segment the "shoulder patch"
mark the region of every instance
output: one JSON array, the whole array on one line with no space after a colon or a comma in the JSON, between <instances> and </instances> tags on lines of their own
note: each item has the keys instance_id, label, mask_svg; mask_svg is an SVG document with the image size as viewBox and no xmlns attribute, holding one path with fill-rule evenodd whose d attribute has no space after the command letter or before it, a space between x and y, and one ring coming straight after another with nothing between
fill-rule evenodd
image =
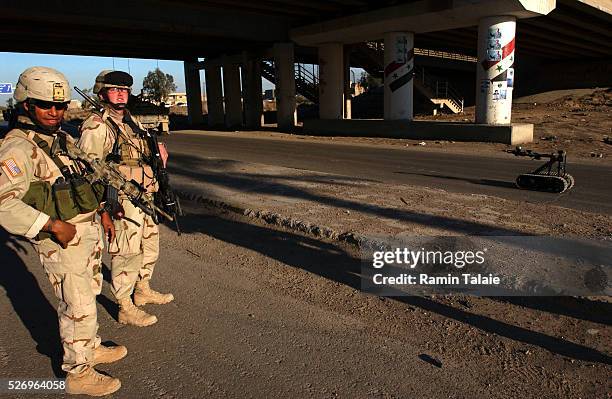
<instances>
[{"instance_id":1,"label":"shoulder patch","mask_svg":"<svg viewBox=\"0 0 612 399\"><path fill-rule=\"evenodd\" d=\"M9 158L0 162L4 168L4 169L12 178L18 177L23 175L23 171L22 170L18 165L13 158Z\"/></svg>"},{"instance_id":2,"label":"shoulder patch","mask_svg":"<svg viewBox=\"0 0 612 399\"><path fill-rule=\"evenodd\" d=\"M93 118L94 121L102 123L103 121L103 119L98 115L94 115Z\"/></svg>"}]
</instances>

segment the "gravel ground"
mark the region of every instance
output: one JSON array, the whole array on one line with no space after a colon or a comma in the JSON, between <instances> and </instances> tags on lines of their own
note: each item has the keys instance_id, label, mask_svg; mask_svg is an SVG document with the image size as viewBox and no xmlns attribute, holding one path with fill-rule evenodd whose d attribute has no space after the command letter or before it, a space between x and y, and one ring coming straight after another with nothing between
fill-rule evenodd
<instances>
[{"instance_id":1,"label":"gravel ground","mask_svg":"<svg viewBox=\"0 0 612 399\"><path fill-rule=\"evenodd\" d=\"M174 292L177 301L165 306L146 306L161 319L156 325L142 329L120 325L114 321L117 311L106 284L98 302L101 338L128 346L129 356L120 363L99 367L122 380L124 386L113 398L283 397L443 398L549 398L603 398L609 393L610 355L609 303L591 299L428 297L379 298L359 291L357 254L352 246L312 238L273 227L251 219L187 203L182 237L163 227L162 255L153 285L161 290ZM0 378L51 377L58 366L59 343L54 309L56 301L29 245L2 233L4 267L0 271Z\"/></svg>"},{"instance_id":2,"label":"gravel ground","mask_svg":"<svg viewBox=\"0 0 612 399\"><path fill-rule=\"evenodd\" d=\"M603 398L610 397L612 356L610 297L556 298L436 296L418 297L379 297L360 291L360 255L355 245L277 226L253 215L261 211L328 227L340 233L446 235L491 234L535 234L569 237L604 238L612 236L612 217L562 208L553 202L539 205L477 194L458 194L425 187L399 186L335 175L226 160L198 159L173 171L173 181L178 189L254 211L247 216L185 200L186 217L182 219L183 236L162 225L162 254L152 285L161 291L174 293L176 300L170 305L145 307L160 318L156 325L141 329L116 323L117 309L106 283L98 300L100 331L103 341L126 345L130 353L123 361L99 368L121 379L123 386L115 398L242 398L297 397L312 398ZM62 375L54 296L30 245L0 230L0 320L0 378L48 378ZM589 104L585 98L555 98L545 107L526 103L514 113L514 118L542 118L536 125L536 134L557 134L557 139L539 140L535 148L545 150L570 143L576 156L596 162L608 162L611 153L599 142L610 128L606 96L603 104ZM506 146L489 144L426 143L427 150L500 152ZM415 145L405 140L344 139L384 146ZM293 141L309 138L257 132ZM573 133L566 139L562 123L566 118ZM590 157L591 150L600 147L604 157ZM193 178L204 169L210 180ZM224 185L225 178L241 184ZM30 394L19 394L6 397L25 398ZM592 130L589 122L600 120Z\"/></svg>"}]
</instances>

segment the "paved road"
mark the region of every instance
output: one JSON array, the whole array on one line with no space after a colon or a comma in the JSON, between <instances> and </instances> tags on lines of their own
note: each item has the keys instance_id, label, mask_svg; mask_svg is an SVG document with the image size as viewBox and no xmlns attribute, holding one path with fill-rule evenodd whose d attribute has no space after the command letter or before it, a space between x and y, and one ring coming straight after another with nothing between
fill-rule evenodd
<instances>
[{"instance_id":1,"label":"paved road","mask_svg":"<svg viewBox=\"0 0 612 399\"><path fill-rule=\"evenodd\" d=\"M513 183L516 176L536 167L540 162L515 158L510 155L506 158L421 151L417 148L397 148L317 142L305 140L298 141L282 139L241 137L214 133L186 131L173 133L168 139L172 152L266 164L338 174L396 184L417 185L444 189L452 192L485 194L509 199L552 204L585 211L612 214L612 167L589 164L568 164L568 170L576 179L575 189L561 195L517 190ZM3 127L0 121L0 132Z\"/></svg>"},{"instance_id":2,"label":"paved road","mask_svg":"<svg viewBox=\"0 0 612 399\"><path fill-rule=\"evenodd\" d=\"M485 194L509 199L551 204L599 213L612 214L612 190L609 185L612 180L612 167L583 164L569 164L568 169L576 179L575 189L561 195L520 190L515 188L513 183L516 176L538 166L539 162L526 159L518 159L510 155L506 158L496 158L479 155L474 156L432 152L411 148L394 149L371 146L341 144L266 138L235 137L225 134L194 133L194 131L174 133L167 139L172 152L195 156L211 157L259 163L345 175L395 184L417 185L445 189L452 192Z\"/></svg>"}]
</instances>

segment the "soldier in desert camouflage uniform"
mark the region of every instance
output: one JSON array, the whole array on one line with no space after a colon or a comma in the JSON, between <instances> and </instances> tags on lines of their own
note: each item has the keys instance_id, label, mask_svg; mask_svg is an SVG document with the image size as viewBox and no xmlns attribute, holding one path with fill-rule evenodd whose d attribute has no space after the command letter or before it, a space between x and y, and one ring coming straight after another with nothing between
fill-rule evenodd
<instances>
[{"instance_id":1,"label":"soldier in desert camouflage uniform","mask_svg":"<svg viewBox=\"0 0 612 399\"><path fill-rule=\"evenodd\" d=\"M156 317L137 307L148 303L165 304L175 299L172 294L163 294L151 289L149 284L159 255L159 230L157 224L147 215L133 205L124 195L119 195L121 214L124 218L115 220L116 238L110 245L112 284L111 289L120 307L118 319L120 323L146 327L158 321ZM119 165L119 169L128 180L132 179L145 187L149 197L159 189L152 168L146 163L149 152L146 141L136 132L143 128L133 120L126 107L133 80L129 74L121 71L103 71L97 77L93 91L105 107L103 115L95 113L83 122L81 129L81 136L78 145L82 150L99 159L107 159L110 155ZM167 157L164 147L159 151ZM132 303L132 293L135 299Z\"/></svg>"},{"instance_id":2,"label":"soldier in desert camouflage uniform","mask_svg":"<svg viewBox=\"0 0 612 399\"><path fill-rule=\"evenodd\" d=\"M128 354L125 346L107 347L100 344L97 321L96 296L100 293L102 281L101 266L101 255L104 244L104 232L110 237L114 236L114 228L108 213L100 215L104 231L95 217L99 206L98 197L91 195L93 188L81 178L84 172L84 164L68 158L62 150L62 140L73 140L60 130L60 124L70 99L70 87L64 75L50 68L32 66L20 75L14 95L20 114L13 129L7 134L0 147L0 223L8 232L31 239L59 302L58 309L59 329L64 351L62 368L67 372L66 391L73 394L104 395L118 390L122 384L118 379L100 374L93 368L94 364L115 362ZM74 200L75 190L84 195L78 201Z\"/></svg>"}]
</instances>

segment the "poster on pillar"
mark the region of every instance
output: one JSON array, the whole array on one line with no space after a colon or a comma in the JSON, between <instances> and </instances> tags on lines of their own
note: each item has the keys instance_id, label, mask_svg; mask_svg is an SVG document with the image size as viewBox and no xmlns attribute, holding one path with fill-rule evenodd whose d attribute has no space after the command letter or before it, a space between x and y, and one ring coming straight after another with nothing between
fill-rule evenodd
<instances>
[{"instance_id":1,"label":"poster on pillar","mask_svg":"<svg viewBox=\"0 0 612 399\"><path fill-rule=\"evenodd\" d=\"M492 99L493 101L497 101L506 100L507 96L507 83L505 82L496 82L491 86L490 90L492 91Z\"/></svg>"},{"instance_id":2,"label":"poster on pillar","mask_svg":"<svg viewBox=\"0 0 612 399\"><path fill-rule=\"evenodd\" d=\"M489 28L489 32L488 36L489 40L494 39L501 39L502 35L501 31L499 27L496 26L494 27Z\"/></svg>"},{"instance_id":3,"label":"poster on pillar","mask_svg":"<svg viewBox=\"0 0 612 399\"><path fill-rule=\"evenodd\" d=\"M491 87L491 82L489 79L485 79L480 82L480 92L483 93L483 94L488 92L490 85Z\"/></svg>"},{"instance_id":4,"label":"poster on pillar","mask_svg":"<svg viewBox=\"0 0 612 399\"><path fill-rule=\"evenodd\" d=\"M491 49L487 50L487 60L490 61L500 61L502 57L502 51L500 50Z\"/></svg>"},{"instance_id":5,"label":"poster on pillar","mask_svg":"<svg viewBox=\"0 0 612 399\"><path fill-rule=\"evenodd\" d=\"M507 73L507 87L509 88L513 88L514 84L514 68L508 68Z\"/></svg>"},{"instance_id":6,"label":"poster on pillar","mask_svg":"<svg viewBox=\"0 0 612 399\"><path fill-rule=\"evenodd\" d=\"M477 88L476 111L476 122L490 124L506 124L511 122L512 98L512 93L514 85L514 68L516 21L514 17L501 16L497 17L487 17L479 21L478 36L479 40L478 46Z\"/></svg>"},{"instance_id":7,"label":"poster on pillar","mask_svg":"<svg viewBox=\"0 0 612 399\"><path fill-rule=\"evenodd\" d=\"M502 47L500 40L502 39L490 39L488 45L488 49L491 50L500 50Z\"/></svg>"},{"instance_id":8,"label":"poster on pillar","mask_svg":"<svg viewBox=\"0 0 612 399\"><path fill-rule=\"evenodd\" d=\"M404 36L397 36L396 41L395 62L401 64L408 62L408 51L407 46L408 48L408 43L406 37Z\"/></svg>"}]
</instances>

